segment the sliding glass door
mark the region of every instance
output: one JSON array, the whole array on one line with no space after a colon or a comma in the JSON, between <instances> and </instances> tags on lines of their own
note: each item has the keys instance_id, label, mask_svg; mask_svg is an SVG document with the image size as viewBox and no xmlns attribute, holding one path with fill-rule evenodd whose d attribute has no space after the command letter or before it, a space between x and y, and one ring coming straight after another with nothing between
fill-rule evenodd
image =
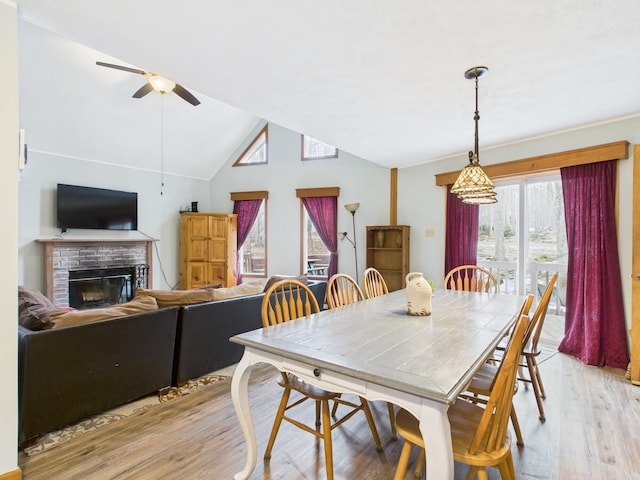
<instances>
[{"instance_id":1,"label":"sliding glass door","mask_svg":"<svg viewBox=\"0 0 640 480\"><path fill-rule=\"evenodd\" d=\"M559 279L548 310L560 315L564 306L564 294L566 281L567 248L561 180L559 173L552 175L523 177L495 183L498 194L498 203L480 206L478 250L478 264L490 269L498 279L501 293L522 294L532 293L539 297L554 272L559 272Z\"/></svg>"}]
</instances>

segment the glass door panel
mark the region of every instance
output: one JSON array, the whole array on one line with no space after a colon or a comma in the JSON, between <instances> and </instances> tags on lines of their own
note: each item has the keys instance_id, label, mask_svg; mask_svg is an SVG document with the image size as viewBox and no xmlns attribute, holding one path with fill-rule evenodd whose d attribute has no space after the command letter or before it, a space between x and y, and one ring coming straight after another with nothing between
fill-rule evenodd
<instances>
[{"instance_id":1,"label":"glass door panel","mask_svg":"<svg viewBox=\"0 0 640 480\"><path fill-rule=\"evenodd\" d=\"M567 249L562 186L559 174L550 176L536 176L495 183L499 203L480 206L478 250L477 256L478 264L491 270L498 280L500 292L510 294L534 294L538 299L555 271L560 274L548 311L558 314L563 312L566 277Z\"/></svg>"}]
</instances>

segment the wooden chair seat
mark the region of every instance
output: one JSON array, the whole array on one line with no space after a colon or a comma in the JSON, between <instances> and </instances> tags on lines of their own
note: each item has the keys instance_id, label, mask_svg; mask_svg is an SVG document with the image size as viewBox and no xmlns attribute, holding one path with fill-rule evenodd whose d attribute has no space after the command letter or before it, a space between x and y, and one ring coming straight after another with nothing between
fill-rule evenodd
<instances>
[{"instance_id":1,"label":"wooden chair seat","mask_svg":"<svg viewBox=\"0 0 640 480\"><path fill-rule=\"evenodd\" d=\"M495 465L496 457L506 456L511 447L511 440L509 434L502 446L496 451L489 453L483 451L472 456L468 454L470 447L475 435L475 429L479 423L484 412L485 408L461 398L449 408L448 415L451 431L454 460L466 464L473 464L486 467ZM403 438L416 445L423 445L423 440L419 428L419 423L416 417L404 410L400 410L396 418L396 425Z\"/></svg>"},{"instance_id":2,"label":"wooden chair seat","mask_svg":"<svg viewBox=\"0 0 640 480\"><path fill-rule=\"evenodd\" d=\"M541 354L541 350L539 346L539 341L551 296L559 275L556 272L552 277L541 298L532 317L529 327L525 333L524 344L522 351L522 355L518 370L518 380L524 383L525 387L531 383L539 413L539 420L542 422L546 421L546 417L542 400L546 398L546 394L540 373L537 361L537 357ZM498 347L498 349L504 351L504 347ZM525 376L525 368L529 376Z\"/></svg>"},{"instance_id":3,"label":"wooden chair seat","mask_svg":"<svg viewBox=\"0 0 640 480\"><path fill-rule=\"evenodd\" d=\"M463 393L460 397L474 403L486 404L486 398L489 397L497 374L499 370L499 366L488 363L484 363L473 378L470 384L467 388L467 393ZM518 446L524 446L524 442L515 408L512 403L510 415L511 422L516 436L516 441ZM514 395L518 389L518 383L514 382Z\"/></svg>"},{"instance_id":4,"label":"wooden chair seat","mask_svg":"<svg viewBox=\"0 0 640 480\"><path fill-rule=\"evenodd\" d=\"M342 399L340 394L332 392L313 386L297 376L287 372L281 372L281 379L279 383L283 391L264 456L265 460L269 460L282 421L286 421L323 440L325 455L326 475L328 480L333 480L333 456L331 431L360 411L364 412L378 451L383 450L371 411L365 398L359 397L359 404ZM312 291L305 285L297 280L287 279L275 283L265 291L261 310L263 326L268 327L297 319L320 311L319 305ZM311 399L315 404L315 429L286 413ZM349 407L347 413L340 418L331 418L329 401ZM299 394L292 397L293 391Z\"/></svg>"},{"instance_id":5,"label":"wooden chair seat","mask_svg":"<svg viewBox=\"0 0 640 480\"><path fill-rule=\"evenodd\" d=\"M490 362L483 364L473 377L471 382L467 388L467 391L460 396L475 403L486 403L486 400L490 395L500 368L495 362L496 359L495 354ZM511 422L515 432L518 446L524 446L524 442L516 412L512 404L510 415ZM523 315L528 315L534 299L533 295L528 295L522 305L517 318ZM526 333L531 327L532 319L527 326L523 338L523 342L526 338ZM517 380L514 384L514 395L518 389Z\"/></svg>"},{"instance_id":6,"label":"wooden chair seat","mask_svg":"<svg viewBox=\"0 0 640 480\"><path fill-rule=\"evenodd\" d=\"M541 353L539 342L550 300L554 288L558 278L558 273L555 273L552 277L543 294L537 307L532 320L533 324L526 340L525 345L522 351L522 359L525 360L519 364L519 371L518 380L524 382L525 387L531 383L539 412L539 420L542 422L546 421L546 417L542 401L542 399L546 399L546 394L537 362L537 358ZM528 372L528 377L523 374L525 367Z\"/></svg>"},{"instance_id":7,"label":"wooden chair seat","mask_svg":"<svg viewBox=\"0 0 640 480\"><path fill-rule=\"evenodd\" d=\"M327 304L329 309L347 305L364 300L364 294L355 280L347 274L338 273L334 275L329 279L326 290ZM387 405L389 414L391 431L393 440L397 440L397 433L395 425L395 408L393 404L388 402ZM384 283L384 280L378 271L379 278L376 281L376 292L386 290L386 284L382 290L380 280ZM374 277L377 270L370 268L365 271L364 278L366 282L367 272L369 272L369 276ZM339 402L335 402L332 411L332 415L336 414Z\"/></svg>"},{"instance_id":8,"label":"wooden chair seat","mask_svg":"<svg viewBox=\"0 0 640 480\"><path fill-rule=\"evenodd\" d=\"M498 368L490 395L484 408L480 405L460 398L450 407L447 413L451 430L452 448L454 460L471 466L466 480L474 478L487 479L486 467L493 466L498 467L503 480L515 480L515 472L511 451L511 440L507 427L509 415L512 410L513 389L525 331L529 323L529 316L522 314L518 319L513 329L503 360ZM403 480L406 474L412 446L416 445L420 448L419 463L424 457L424 443L419 427L419 421L405 410L400 410L396 418L398 433L405 439L394 480Z\"/></svg>"}]
</instances>

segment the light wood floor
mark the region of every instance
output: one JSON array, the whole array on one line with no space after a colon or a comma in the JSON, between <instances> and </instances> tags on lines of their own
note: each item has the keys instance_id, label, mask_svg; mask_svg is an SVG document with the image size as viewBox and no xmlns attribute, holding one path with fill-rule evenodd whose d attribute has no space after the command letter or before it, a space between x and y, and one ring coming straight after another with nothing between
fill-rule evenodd
<instances>
[{"instance_id":1,"label":"light wood floor","mask_svg":"<svg viewBox=\"0 0 640 480\"><path fill-rule=\"evenodd\" d=\"M164 479L229 479L244 466L246 448L230 399L230 383L211 385L199 391L92 432L33 457L19 456L24 480L123 479L149 480ZM547 422L539 423L532 391L520 388L514 399L526 443L523 449L512 448L518 479L635 479L640 480L640 389L626 381L622 370L589 367L548 347L546 358L540 365L548 396L545 402ZM288 424L282 425L270 463L263 463L262 456L281 392L276 383L277 371L266 366L254 370L250 386L250 400L258 438L259 460L251 479L274 480L325 480L323 447L314 437ZM402 443L390 440L386 405L377 403L372 406L384 449L380 454L376 451L364 419L356 416L333 433L335 473L337 479L392 479ZM456 479L464 478L467 467L456 464ZM490 471L490 479L499 479L498 471ZM313 417L313 406L306 411ZM548 345L556 341L551 334Z\"/></svg>"}]
</instances>

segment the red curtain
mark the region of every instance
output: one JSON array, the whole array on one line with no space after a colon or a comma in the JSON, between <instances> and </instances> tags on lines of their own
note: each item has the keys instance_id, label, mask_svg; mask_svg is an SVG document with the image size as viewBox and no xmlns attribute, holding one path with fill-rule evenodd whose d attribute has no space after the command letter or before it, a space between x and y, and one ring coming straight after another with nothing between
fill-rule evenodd
<instances>
[{"instance_id":1,"label":"red curtain","mask_svg":"<svg viewBox=\"0 0 640 480\"><path fill-rule=\"evenodd\" d=\"M568 255L565 327L565 335L559 346L560 351L575 356L588 365L627 368L629 357L624 314L615 217L616 160L563 168L561 170L567 234Z\"/></svg>"},{"instance_id":2,"label":"red curtain","mask_svg":"<svg viewBox=\"0 0 640 480\"><path fill-rule=\"evenodd\" d=\"M306 209L310 219L316 229L320 238L330 252L330 257L328 271L328 278L331 278L337 271L337 197L332 196L328 197L309 197L301 198Z\"/></svg>"},{"instance_id":3,"label":"red curtain","mask_svg":"<svg viewBox=\"0 0 640 480\"><path fill-rule=\"evenodd\" d=\"M445 275L453 268L463 265L475 265L477 261L478 228L479 220L479 205L464 204L455 194L450 193L451 185L447 185L447 200L445 250Z\"/></svg>"},{"instance_id":4,"label":"red curtain","mask_svg":"<svg viewBox=\"0 0 640 480\"><path fill-rule=\"evenodd\" d=\"M237 215L237 231L236 276L237 281L236 282L238 285L242 283L241 268L241 264L239 256L242 245L244 244L249 233L256 219L263 201L262 199L257 199L253 200L238 200L234 202L233 213Z\"/></svg>"}]
</instances>

